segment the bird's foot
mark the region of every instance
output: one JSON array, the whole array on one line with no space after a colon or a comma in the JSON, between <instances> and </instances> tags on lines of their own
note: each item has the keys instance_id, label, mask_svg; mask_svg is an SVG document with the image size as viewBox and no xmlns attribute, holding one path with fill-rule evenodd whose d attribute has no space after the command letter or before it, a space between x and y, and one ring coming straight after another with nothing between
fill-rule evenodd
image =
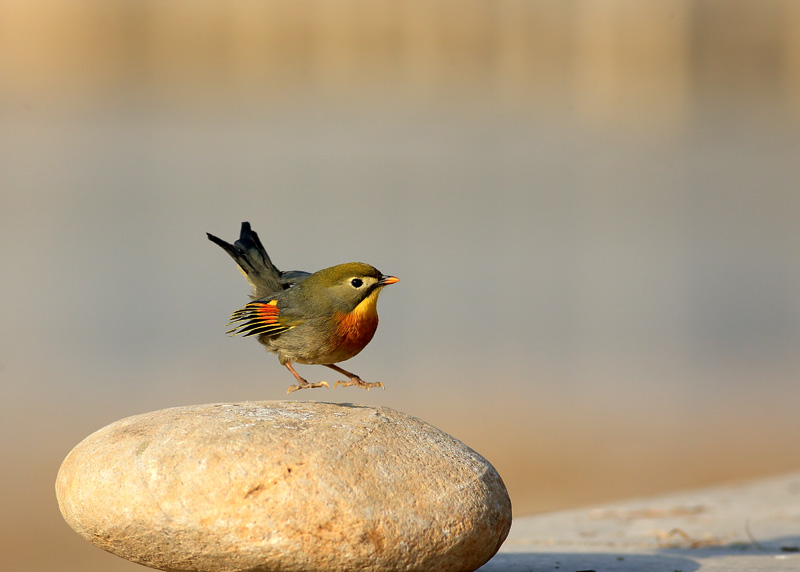
<instances>
[{"instance_id":1,"label":"bird's foot","mask_svg":"<svg viewBox=\"0 0 800 572\"><path fill-rule=\"evenodd\" d=\"M378 382L365 382L359 377L355 375L351 377L349 381L337 381L334 386L334 389L340 385L343 387L353 386L354 385L368 390L375 387L380 387L385 389L384 383Z\"/></svg>"},{"instance_id":2,"label":"bird's foot","mask_svg":"<svg viewBox=\"0 0 800 572\"><path fill-rule=\"evenodd\" d=\"M302 389L316 388L323 387L329 387L329 384L325 381L314 383L310 383L304 380L299 380L298 385L290 385L287 390L287 394Z\"/></svg>"}]
</instances>

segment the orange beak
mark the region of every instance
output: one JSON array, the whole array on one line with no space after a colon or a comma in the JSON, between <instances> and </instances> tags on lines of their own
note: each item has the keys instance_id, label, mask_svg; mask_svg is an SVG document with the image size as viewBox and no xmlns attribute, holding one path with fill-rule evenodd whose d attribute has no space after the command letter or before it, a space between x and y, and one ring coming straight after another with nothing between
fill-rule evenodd
<instances>
[{"instance_id":1,"label":"orange beak","mask_svg":"<svg viewBox=\"0 0 800 572\"><path fill-rule=\"evenodd\" d=\"M393 276L383 275L378 282L378 285L383 286L391 284L393 284L399 281L398 277Z\"/></svg>"}]
</instances>

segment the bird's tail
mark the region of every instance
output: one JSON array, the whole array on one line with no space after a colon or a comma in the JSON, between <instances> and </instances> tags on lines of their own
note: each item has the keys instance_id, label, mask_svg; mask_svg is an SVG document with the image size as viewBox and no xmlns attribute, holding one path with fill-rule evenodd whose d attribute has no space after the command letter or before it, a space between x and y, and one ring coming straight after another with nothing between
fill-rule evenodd
<instances>
[{"instance_id":1,"label":"bird's tail","mask_svg":"<svg viewBox=\"0 0 800 572\"><path fill-rule=\"evenodd\" d=\"M271 295L283 289L280 272L271 261L258 236L252 229L249 222L242 222L239 240L231 244L207 232L208 239L223 248L235 261L253 289L252 297L256 299Z\"/></svg>"}]
</instances>

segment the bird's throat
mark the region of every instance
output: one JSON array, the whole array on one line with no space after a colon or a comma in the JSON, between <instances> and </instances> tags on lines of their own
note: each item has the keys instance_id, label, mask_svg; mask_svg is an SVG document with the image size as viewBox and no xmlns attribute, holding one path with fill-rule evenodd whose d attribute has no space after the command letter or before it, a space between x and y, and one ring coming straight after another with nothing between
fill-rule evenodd
<instances>
[{"instance_id":1,"label":"bird's throat","mask_svg":"<svg viewBox=\"0 0 800 572\"><path fill-rule=\"evenodd\" d=\"M340 316L337 332L342 340L342 343L352 348L358 348L359 350L369 342L373 336L378 324L378 316L376 306L380 288L373 291L350 312Z\"/></svg>"}]
</instances>

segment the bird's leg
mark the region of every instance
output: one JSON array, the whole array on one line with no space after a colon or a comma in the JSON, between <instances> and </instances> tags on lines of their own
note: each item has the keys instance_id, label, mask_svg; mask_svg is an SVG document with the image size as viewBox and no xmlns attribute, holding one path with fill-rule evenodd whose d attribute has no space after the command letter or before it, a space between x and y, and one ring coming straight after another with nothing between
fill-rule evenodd
<instances>
[{"instance_id":1,"label":"bird's leg","mask_svg":"<svg viewBox=\"0 0 800 572\"><path fill-rule=\"evenodd\" d=\"M294 376L298 382L298 385L290 385L287 390L287 395L291 392L296 391L300 389L324 387L330 387L326 381L322 381L317 383L310 383L299 375L294 368L290 361L284 364Z\"/></svg>"},{"instance_id":2,"label":"bird's leg","mask_svg":"<svg viewBox=\"0 0 800 572\"><path fill-rule=\"evenodd\" d=\"M355 385L364 388L368 390L374 387L380 387L385 389L385 386L380 382L365 382L360 377L333 364L322 364L348 377L350 381L337 381L334 386L334 389L341 384L344 387Z\"/></svg>"}]
</instances>

